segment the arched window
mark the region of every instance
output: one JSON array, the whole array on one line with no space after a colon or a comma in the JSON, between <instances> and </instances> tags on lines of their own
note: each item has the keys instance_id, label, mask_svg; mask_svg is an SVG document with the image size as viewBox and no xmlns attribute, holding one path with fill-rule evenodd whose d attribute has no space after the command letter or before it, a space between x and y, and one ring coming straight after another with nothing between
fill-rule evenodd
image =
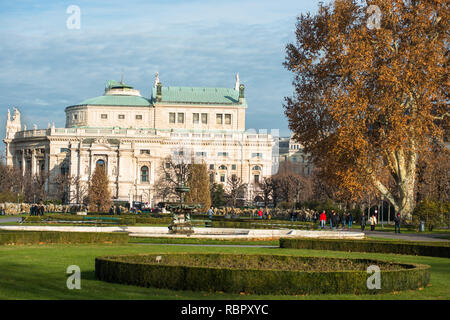
<instances>
[{"instance_id":1,"label":"arched window","mask_svg":"<svg viewBox=\"0 0 450 320\"><path fill-rule=\"evenodd\" d=\"M227 170L227 167L225 165L221 165L219 168L219 170Z\"/></svg>"},{"instance_id":2,"label":"arched window","mask_svg":"<svg viewBox=\"0 0 450 320\"><path fill-rule=\"evenodd\" d=\"M252 169L252 170L259 171L261 170L261 167L259 166L254 166Z\"/></svg>"},{"instance_id":3,"label":"arched window","mask_svg":"<svg viewBox=\"0 0 450 320\"><path fill-rule=\"evenodd\" d=\"M96 162L96 166L99 166L104 167L105 165L105 164L104 160L101 159Z\"/></svg>"},{"instance_id":4,"label":"arched window","mask_svg":"<svg viewBox=\"0 0 450 320\"><path fill-rule=\"evenodd\" d=\"M147 166L142 166L141 169L141 182L148 182L149 180L149 170Z\"/></svg>"}]
</instances>

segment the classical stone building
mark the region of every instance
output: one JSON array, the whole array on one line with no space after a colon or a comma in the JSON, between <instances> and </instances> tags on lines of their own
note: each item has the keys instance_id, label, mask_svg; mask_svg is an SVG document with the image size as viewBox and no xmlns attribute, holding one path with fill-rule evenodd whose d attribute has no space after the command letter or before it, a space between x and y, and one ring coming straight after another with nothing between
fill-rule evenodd
<instances>
[{"instance_id":1,"label":"classical stone building","mask_svg":"<svg viewBox=\"0 0 450 320\"><path fill-rule=\"evenodd\" d=\"M299 174L307 176L311 174L313 170L314 166L310 158L306 152L305 154L302 144L301 144L293 138L293 134L289 137L279 137L279 160L281 166L285 162L290 162L292 165L292 170Z\"/></svg>"},{"instance_id":2,"label":"classical stone building","mask_svg":"<svg viewBox=\"0 0 450 320\"><path fill-rule=\"evenodd\" d=\"M5 142L7 164L19 168L24 174L29 173L33 175L45 174L49 176L46 187L50 195L60 186L54 181L59 174L68 174L79 179L79 183L88 184L96 165L104 165L109 176L111 192L115 201L127 201L133 199L154 205L161 200L156 193L155 185L159 178L161 169L167 156L184 155L199 162L204 161L209 168L211 181L226 184L228 177L234 174L248 185L245 197L251 201L257 191L257 181L272 174L272 157L278 156L272 154L273 139L271 134L245 131L245 115L247 107L243 86L237 76L234 88L171 87L161 85L158 74L149 97L145 97L137 90L122 82L108 81L103 95L66 107L66 128L57 128L53 125L45 129L27 129L21 125L19 110L15 108L12 116L8 113ZM79 188L71 185L68 198L73 202L78 200Z\"/></svg>"}]
</instances>

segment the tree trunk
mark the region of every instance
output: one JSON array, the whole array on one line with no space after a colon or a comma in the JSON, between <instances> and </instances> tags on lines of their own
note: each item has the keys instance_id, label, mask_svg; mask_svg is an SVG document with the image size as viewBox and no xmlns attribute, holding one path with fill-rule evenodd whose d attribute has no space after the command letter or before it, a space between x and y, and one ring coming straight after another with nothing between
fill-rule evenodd
<instances>
[{"instance_id":1,"label":"tree trunk","mask_svg":"<svg viewBox=\"0 0 450 320\"><path fill-rule=\"evenodd\" d=\"M397 196L390 190L373 175L372 178L375 186L378 190L393 206L397 214L400 213L401 217L406 219L411 220L415 204L414 189L416 177L416 172L417 154L413 151L410 152L408 156L405 156L403 149L399 149L388 155L388 162L391 170L391 174L396 183L396 191Z\"/></svg>"}]
</instances>

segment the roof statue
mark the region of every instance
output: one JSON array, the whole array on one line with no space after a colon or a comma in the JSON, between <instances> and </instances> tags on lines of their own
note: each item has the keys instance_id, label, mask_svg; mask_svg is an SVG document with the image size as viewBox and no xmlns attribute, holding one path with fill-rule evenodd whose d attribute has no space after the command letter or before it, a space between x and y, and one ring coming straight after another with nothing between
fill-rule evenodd
<instances>
[{"instance_id":1,"label":"roof statue","mask_svg":"<svg viewBox=\"0 0 450 320\"><path fill-rule=\"evenodd\" d=\"M155 77L155 81L154 86L156 89L157 84L160 82L159 77L159 72L156 72Z\"/></svg>"},{"instance_id":2,"label":"roof statue","mask_svg":"<svg viewBox=\"0 0 450 320\"><path fill-rule=\"evenodd\" d=\"M14 112L11 119L11 113L9 109L8 110L6 125L6 135L8 139L13 138L16 132L21 131L20 113L17 108L13 107Z\"/></svg>"},{"instance_id":3,"label":"roof statue","mask_svg":"<svg viewBox=\"0 0 450 320\"><path fill-rule=\"evenodd\" d=\"M235 89L237 92L239 89L240 82L239 79L239 73L236 73L236 76Z\"/></svg>"},{"instance_id":4,"label":"roof statue","mask_svg":"<svg viewBox=\"0 0 450 320\"><path fill-rule=\"evenodd\" d=\"M15 107L13 108L14 110L14 112L12 120L15 121L13 120L20 122L20 114L19 110Z\"/></svg>"}]
</instances>

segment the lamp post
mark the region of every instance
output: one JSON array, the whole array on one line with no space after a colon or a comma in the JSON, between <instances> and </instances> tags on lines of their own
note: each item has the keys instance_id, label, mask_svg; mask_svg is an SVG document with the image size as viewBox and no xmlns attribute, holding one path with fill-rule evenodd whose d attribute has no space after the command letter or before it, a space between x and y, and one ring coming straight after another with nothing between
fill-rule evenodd
<instances>
[{"instance_id":1,"label":"lamp post","mask_svg":"<svg viewBox=\"0 0 450 320\"><path fill-rule=\"evenodd\" d=\"M132 189L130 189L129 192L129 210L131 213L132 203Z\"/></svg>"},{"instance_id":2,"label":"lamp post","mask_svg":"<svg viewBox=\"0 0 450 320\"><path fill-rule=\"evenodd\" d=\"M381 199L381 230L383 230L383 213L384 201L384 197L382 194Z\"/></svg>"}]
</instances>

